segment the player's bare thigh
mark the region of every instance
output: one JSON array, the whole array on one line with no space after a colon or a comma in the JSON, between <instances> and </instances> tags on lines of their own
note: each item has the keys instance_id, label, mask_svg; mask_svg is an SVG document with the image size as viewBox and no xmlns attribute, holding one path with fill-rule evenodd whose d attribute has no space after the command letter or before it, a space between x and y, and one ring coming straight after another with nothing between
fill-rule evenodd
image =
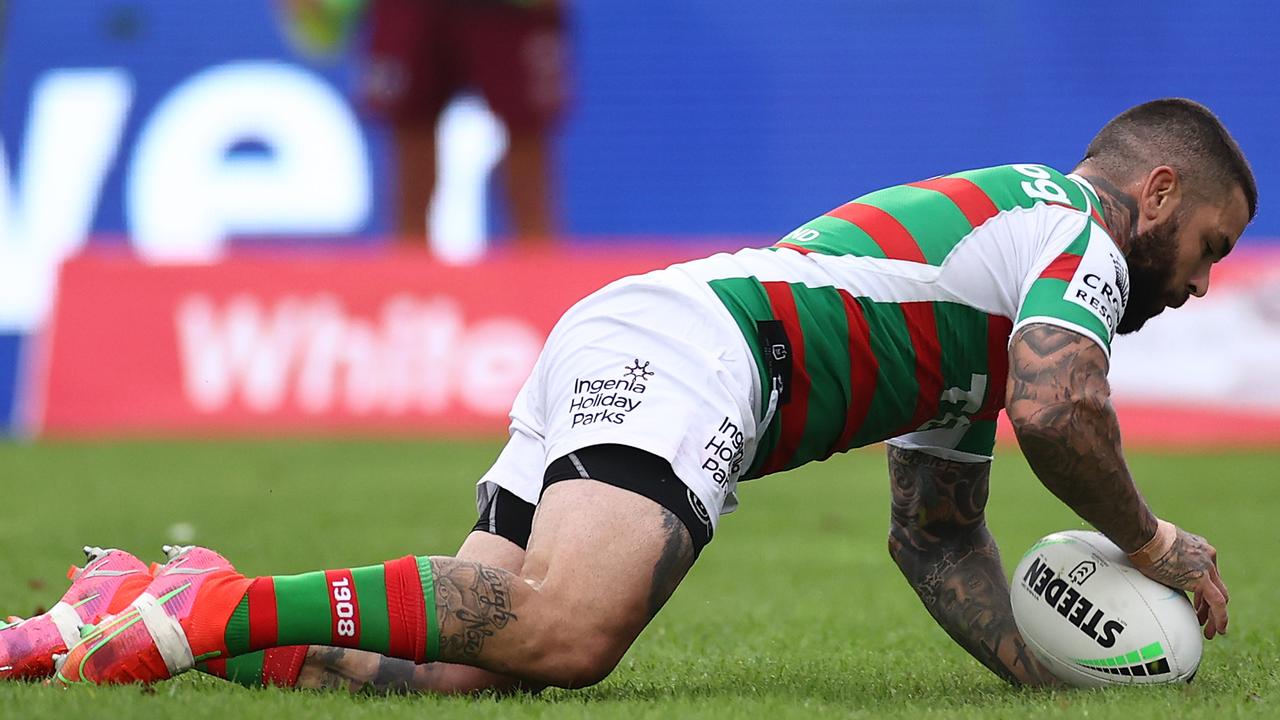
<instances>
[{"instance_id":1,"label":"player's bare thigh","mask_svg":"<svg viewBox=\"0 0 1280 720\"><path fill-rule=\"evenodd\" d=\"M534 618L542 629L529 637L540 646L524 648L524 655L542 659L534 668L559 662L565 666L543 678L560 686L579 687L596 683L612 670L638 635L668 599L694 563L695 555L689 530L668 508L638 494L593 479L559 481L547 487L537 509L521 575L540 598ZM516 647L512 659L518 665L522 653Z\"/></svg>"},{"instance_id":2,"label":"player's bare thigh","mask_svg":"<svg viewBox=\"0 0 1280 720\"><path fill-rule=\"evenodd\" d=\"M538 508L522 571L526 578L541 578L543 590L572 594L572 588L596 584L602 578L624 575L618 589L627 596L627 604L616 606L622 624L635 624L641 618L636 634L658 612L693 565L695 554L688 530L673 513L652 500L602 482L587 479L562 481L548 487ZM597 606L593 599L581 593L570 605L578 604L590 609ZM595 515L602 516L593 521L588 519Z\"/></svg>"}]
</instances>

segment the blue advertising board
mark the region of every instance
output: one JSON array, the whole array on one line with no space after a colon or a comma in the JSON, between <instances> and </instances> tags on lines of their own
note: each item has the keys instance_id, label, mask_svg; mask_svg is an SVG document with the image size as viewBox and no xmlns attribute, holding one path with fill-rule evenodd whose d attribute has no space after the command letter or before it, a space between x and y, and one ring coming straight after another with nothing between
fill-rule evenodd
<instances>
[{"instance_id":1,"label":"blue advertising board","mask_svg":"<svg viewBox=\"0 0 1280 720\"><path fill-rule=\"evenodd\" d=\"M15 395L19 387L17 375L19 367L19 354L21 350L22 336L14 334L6 334L0 333L0 435L4 434L6 428L16 427L16 420L14 416L17 406Z\"/></svg>"},{"instance_id":2,"label":"blue advertising board","mask_svg":"<svg viewBox=\"0 0 1280 720\"><path fill-rule=\"evenodd\" d=\"M1183 96L1199 100L1219 113L1251 158L1263 195L1280 180L1275 131L1280 95L1265 77L1280 67L1280 4L1259 1L1126 3L1086 0L1071 3L989 2L689 2L654 0L645 3L577 2L579 105L566 130L563 161L570 228L583 234L779 234L847 199L882 186L961 169L1010 162L1042 162L1070 169L1100 125L1129 106L1162 96ZM1280 236L1280 215L1261 212L1250 232L1255 235Z\"/></svg>"}]
</instances>

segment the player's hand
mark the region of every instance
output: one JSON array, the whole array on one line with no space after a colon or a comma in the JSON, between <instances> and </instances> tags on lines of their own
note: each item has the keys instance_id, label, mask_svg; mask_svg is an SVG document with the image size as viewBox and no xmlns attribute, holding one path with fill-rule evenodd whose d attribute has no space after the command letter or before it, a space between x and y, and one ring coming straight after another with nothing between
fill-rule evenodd
<instances>
[{"instance_id":1,"label":"player's hand","mask_svg":"<svg viewBox=\"0 0 1280 720\"><path fill-rule=\"evenodd\" d=\"M1199 621L1204 627L1204 637L1208 639L1226 633L1228 624L1227 605L1229 601L1229 593L1219 574L1216 549L1201 537L1169 524L1170 539L1160 544L1168 547L1147 547L1130 555L1136 567L1145 575L1165 585L1194 593L1194 607ZM1160 542L1161 534L1159 530L1152 543Z\"/></svg>"}]
</instances>

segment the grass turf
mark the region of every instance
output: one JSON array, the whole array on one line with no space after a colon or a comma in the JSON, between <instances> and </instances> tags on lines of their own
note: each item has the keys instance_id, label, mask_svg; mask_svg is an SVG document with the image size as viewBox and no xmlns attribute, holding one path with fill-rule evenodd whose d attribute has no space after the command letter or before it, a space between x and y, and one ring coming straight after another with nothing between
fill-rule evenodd
<instances>
[{"instance_id":1,"label":"grass turf","mask_svg":"<svg viewBox=\"0 0 1280 720\"><path fill-rule=\"evenodd\" d=\"M1217 546L1232 595L1232 634L1209 644L1198 679L1191 686L1052 692L1011 690L961 651L933 624L884 551L888 496L881 451L873 448L741 487L743 510L729 517L682 587L605 683L579 692L549 691L535 698L350 697L339 693L250 690L192 673L152 688L81 688L65 691L29 684L0 684L0 717L366 718L483 717L805 717L948 718L1276 716L1280 711L1280 583L1276 475L1280 453L1132 454L1131 464L1156 512L1204 534ZM498 444L389 441L265 441L189 443L60 443L0 446L0 614L25 614L54 601L64 588L63 572L83 544L123 547L155 560L159 545L194 529L195 541L219 549L250 575L368 564L403 554L451 553L474 521L472 483L496 455ZM1008 568L1039 535L1081 524L1041 488L1015 451L1006 450L995 464L989 522L1002 543Z\"/></svg>"}]
</instances>

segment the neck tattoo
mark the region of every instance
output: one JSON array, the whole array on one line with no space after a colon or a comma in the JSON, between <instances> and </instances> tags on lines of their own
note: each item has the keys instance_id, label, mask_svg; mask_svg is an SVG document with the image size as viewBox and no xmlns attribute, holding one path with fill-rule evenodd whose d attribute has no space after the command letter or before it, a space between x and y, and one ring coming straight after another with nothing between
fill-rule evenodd
<instances>
[{"instance_id":1,"label":"neck tattoo","mask_svg":"<svg viewBox=\"0 0 1280 720\"><path fill-rule=\"evenodd\" d=\"M1132 229L1137 226L1138 206L1135 198L1124 192L1107 180L1098 176L1082 174L1084 178L1090 182L1098 192L1107 226L1111 233L1113 239L1123 251L1127 251Z\"/></svg>"}]
</instances>

